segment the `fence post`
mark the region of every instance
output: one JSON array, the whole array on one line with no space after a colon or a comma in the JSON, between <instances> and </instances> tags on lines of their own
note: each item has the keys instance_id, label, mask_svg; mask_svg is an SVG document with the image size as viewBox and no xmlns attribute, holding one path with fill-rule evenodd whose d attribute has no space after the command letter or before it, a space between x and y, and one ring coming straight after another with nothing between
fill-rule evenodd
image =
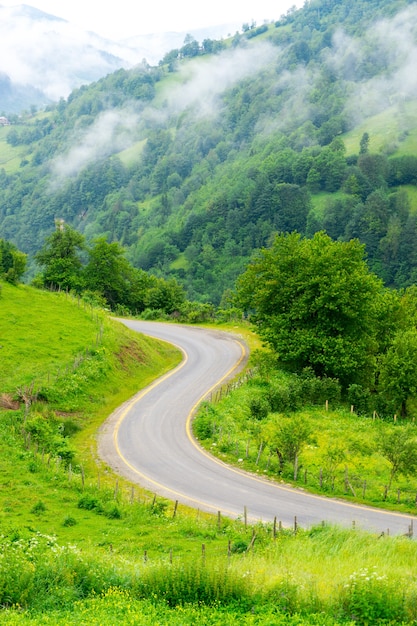
<instances>
[{"instance_id":1,"label":"fence post","mask_svg":"<svg viewBox=\"0 0 417 626\"><path fill-rule=\"evenodd\" d=\"M363 499L365 499L367 485L367 481L365 480L364 479L362 494Z\"/></svg>"}]
</instances>

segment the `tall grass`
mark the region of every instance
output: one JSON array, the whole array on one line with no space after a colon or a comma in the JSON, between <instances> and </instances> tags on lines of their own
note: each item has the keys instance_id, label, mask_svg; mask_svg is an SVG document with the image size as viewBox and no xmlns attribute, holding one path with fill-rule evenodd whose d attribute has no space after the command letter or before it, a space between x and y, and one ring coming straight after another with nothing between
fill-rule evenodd
<instances>
[{"instance_id":1,"label":"tall grass","mask_svg":"<svg viewBox=\"0 0 417 626\"><path fill-rule=\"evenodd\" d=\"M396 474L390 490L386 489L390 479L390 464L378 448L378 435L393 428L403 429L403 424L392 419L381 419L371 412L360 415L353 413L343 406L331 379L316 379L319 384L316 390L309 380L309 398L303 397L304 383L301 379L279 371L265 377L259 373L240 387L216 396L213 400L202 405L193 424L194 433L202 445L223 460L247 470L266 475L272 479L301 484L303 488L316 493L322 493L411 514L416 514L417 476ZM272 434L278 423L286 422L292 418L302 419L311 429L310 442L303 447L298 459L297 481L294 481L294 468L289 460L282 465L277 455ZM326 410L326 397L329 401Z\"/></svg>"},{"instance_id":2,"label":"tall grass","mask_svg":"<svg viewBox=\"0 0 417 626\"><path fill-rule=\"evenodd\" d=\"M141 338L64 295L43 294L26 287L16 288L4 285L0 302L0 324L7 365L1 364L0 393L11 393L36 378L37 399L27 408L21 400L21 409L0 411L0 435L2 443L0 505L0 620L2 624L64 625L165 624L230 624L319 625L389 623L411 623L416 617L415 543L405 538L376 538L368 534L326 527L279 532L274 540L272 526L245 527L242 523L203 514L155 497L113 475L95 456L95 432L108 413L158 373L177 363L178 355L162 344ZM56 437L66 440L75 454L66 466L53 446ZM46 375L56 367L66 372L63 376ZM68 325L77 336L66 336Z\"/></svg>"},{"instance_id":3,"label":"tall grass","mask_svg":"<svg viewBox=\"0 0 417 626\"><path fill-rule=\"evenodd\" d=\"M413 624L417 618L417 583L414 576L416 544L404 538L378 540L368 534L321 526L308 532L282 533L260 552L232 557L196 559L188 556L174 562L165 557L150 563L109 553L100 556L94 550L80 551L75 546L61 547L54 537L37 534L24 538L16 536L2 539L0 563L0 603L3 608L2 623L25 623L31 614L34 623L39 623L49 613L62 617L64 623L69 610L82 611L93 605L98 609L106 606L109 598L116 600L123 616L133 603L139 608L142 602L153 604L156 612L165 614L165 623L181 623L179 616L196 615L197 606L206 616L212 614L213 624L222 623L218 616L233 616L245 623L260 623L266 617L277 620L265 623L333 624L340 623L369 624ZM103 623L108 623L113 611L107 606Z\"/></svg>"}]
</instances>

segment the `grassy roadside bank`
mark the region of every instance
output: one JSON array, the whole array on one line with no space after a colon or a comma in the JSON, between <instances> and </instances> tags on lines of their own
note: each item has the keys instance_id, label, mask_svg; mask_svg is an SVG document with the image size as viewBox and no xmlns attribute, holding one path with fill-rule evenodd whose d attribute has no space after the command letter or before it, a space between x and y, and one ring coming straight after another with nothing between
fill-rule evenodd
<instances>
[{"instance_id":1,"label":"grassy roadside bank","mask_svg":"<svg viewBox=\"0 0 417 626\"><path fill-rule=\"evenodd\" d=\"M97 428L111 411L148 382L177 363L181 356L165 344L141 337L84 304L61 295L45 294L26 287L2 286L0 301L0 394L3 404L16 403L0 412L0 436L2 448L0 463L0 618L2 624L59 625L170 624L249 624L333 626L337 624L411 624L416 618L417 583L415 577L416 543L404 538L376 538L371 535L327 527L280 531L275 537L271 525L252 526L180 507L134 487L116 476L98 461L94 447Z\"/></svg>"}]
</instances>

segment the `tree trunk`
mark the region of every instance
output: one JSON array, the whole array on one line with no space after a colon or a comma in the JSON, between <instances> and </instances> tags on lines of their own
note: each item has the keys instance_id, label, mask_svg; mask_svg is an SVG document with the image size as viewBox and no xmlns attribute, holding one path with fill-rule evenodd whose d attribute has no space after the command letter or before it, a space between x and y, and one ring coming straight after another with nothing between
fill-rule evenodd
<instances>
[{"instance_id":1,"label":"tree trunk","mask_svg":"<svg viewBox=\"0 0 417 626\"><path fill-rule=\"evenodd\" d=\"M276 448L276 452L278 457L279 463L279 472L282 473L284 465L284 458L282 454L278 448Z\"/></svg>"}]
</instances>

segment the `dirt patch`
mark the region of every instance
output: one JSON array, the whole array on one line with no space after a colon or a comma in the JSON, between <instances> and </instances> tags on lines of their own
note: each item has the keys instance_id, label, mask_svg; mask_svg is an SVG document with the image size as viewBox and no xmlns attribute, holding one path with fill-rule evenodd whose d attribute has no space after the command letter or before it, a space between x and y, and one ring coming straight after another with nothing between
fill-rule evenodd
<instances>
[{"instance_id":1,"label":"dirt patch","mask_svg":"<svg viewBox=\"0 0 417 626\"><path fill-rule=\"evenodd\" d=\"M145 363L145 354L143 351L136 343L132 342L133 343L126 344L122 346L116 356L117 359L124 370L128 371L130 367L133 362L138 363Z\"/></svg>"},{"instance_id":2,"label":"dirt patch","mask_svg":"<svg viewBox=\"0 0 417 626\"><path fill-rule=\"evenodd\" d=\"M13 399L12 395L10 394L4 393L0 395L0 408L10 410L18 410L20 409L20 405L19 401Z\"/></svg>"}]
</instances>

